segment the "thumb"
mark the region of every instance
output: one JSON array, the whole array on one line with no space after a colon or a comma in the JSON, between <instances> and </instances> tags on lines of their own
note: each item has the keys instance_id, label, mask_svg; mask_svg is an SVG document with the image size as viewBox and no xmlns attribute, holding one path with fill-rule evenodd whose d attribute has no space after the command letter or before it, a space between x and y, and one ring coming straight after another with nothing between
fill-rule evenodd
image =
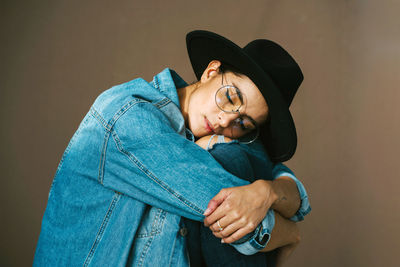
<instances>
[{"instance_id":1,"label":"thumb","mask_svg":"<svg viewBox=\"0 0 400 267\"><path fill-rule=\"evenodd\" d=\"M208 216L215 211L218 206L226 199L229 194L229 190L225 189L223 189L209 201L207 208L203 214L204 216Z\"/></svg>"}]
</instances>

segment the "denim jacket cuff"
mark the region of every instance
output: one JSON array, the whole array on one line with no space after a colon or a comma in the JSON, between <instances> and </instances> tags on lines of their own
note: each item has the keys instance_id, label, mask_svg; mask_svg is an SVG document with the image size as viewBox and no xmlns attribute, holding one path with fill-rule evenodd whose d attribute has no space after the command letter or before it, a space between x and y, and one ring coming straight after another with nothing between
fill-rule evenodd
<instances>
[{"instance_id":1,"label":"denim jacket cuff","mask_svg":"<svg viewBox=\"0 0 400 267\"><path fill-rule=\"evenodd\" d=\"M267 213L266 217L262 221L253 232L245 236L239 240L231 244L236 250L242 254L247 255L252 255L256 253L265 248L270 239L272 230L275 224L275 217L274 212L271 208Z\"/></svg>"},{"instance_id":2,"label":"denim jacket cuff","mask_svg":"<svg viewBox=\"0 0 400 267\"><path fill-rule=\"evenodd\" d=\"M285 176L289 177L294 180L297 186L299 193L301 202L300 207L294 216L293 216L289 219L296 222L301 221L302 221L307 214L311 211L311 208L306 190L302 183L295 177L292 173L284 171L281 171L277 173L276 178L278 177Z\"/></svg>"}]
</instances>

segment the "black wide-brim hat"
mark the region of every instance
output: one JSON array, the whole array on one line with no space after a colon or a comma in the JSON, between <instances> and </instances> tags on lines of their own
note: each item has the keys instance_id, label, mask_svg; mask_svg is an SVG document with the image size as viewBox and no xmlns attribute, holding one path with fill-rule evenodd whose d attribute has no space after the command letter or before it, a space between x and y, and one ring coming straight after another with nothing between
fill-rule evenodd
<instances>
[{"instance_id":1,"label":"black wide-brim hat","mask_svg":"<svg viewBox=\"0 0 400 267\"><path fill-rule=\"evenodd\" d=\"M269 40L262 39L254 40L242 48L231 41L217 34L207 31L197 30L188 33L186 37L187 48L190 60L196 76L199 81L202 74L212 60L218 60L234 67L251 79L261 92L267 102L269 110L269 118L268 123L260 126L260 138L272 161L277 162L281 162L289 160L295 152L297 144L297 138L295 125L289 109L289 107L298 88L303 80L303 75L299 66L286 50L276 43Z\"/></svg>"}]
</instances>

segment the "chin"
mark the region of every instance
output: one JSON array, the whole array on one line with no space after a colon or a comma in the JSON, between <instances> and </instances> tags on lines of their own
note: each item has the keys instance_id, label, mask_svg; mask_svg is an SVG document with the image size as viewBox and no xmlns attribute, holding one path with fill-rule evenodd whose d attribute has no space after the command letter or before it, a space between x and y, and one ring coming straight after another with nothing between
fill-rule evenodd
<instances>
[{"instance_id":1,"label":"chin","mask_svg":"<svg viewBox=\"0 0 400 267\"><path fill-rule=\"evenodd\" d=\"M207 134L201 133L200 133L197 131L192 131L192 132L196 139L200 138L205 136Z\"/></svg>"},{"instance_id":2,"label":"chin","mask_svg":"<svg viewBox=\"0 0 400 267\"><path fill-rule=\"evenodd\" d=\"M194 123L190 122L189 125L188 124L190 130L197 139L207 135L207 134L201 127L197 127L195 126L199 126L199 124L195 122Z\"/></svg>"}]
</instances>

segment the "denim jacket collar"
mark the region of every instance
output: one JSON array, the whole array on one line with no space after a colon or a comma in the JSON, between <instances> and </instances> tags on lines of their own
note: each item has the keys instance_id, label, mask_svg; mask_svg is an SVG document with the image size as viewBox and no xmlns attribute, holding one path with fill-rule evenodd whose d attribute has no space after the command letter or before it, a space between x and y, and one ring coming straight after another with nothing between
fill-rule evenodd
<instances>
[{"instance_id":1,"label":"denim jacket collar","mask_svg":"<svg viewBox=\"0 0 400 267\"><path fill-rule=\"evenodd\" d=\"M177 92L178 88L186 87L188 85L174 70L167 68L155 76L154 77L152 82L151 83L154 87L158 89L161 93L168 97L172 102L180 108L179 98Z\"/></svg>"},{"instance_id":2,"label":"denim jacket collar","mask_svg":"<svg viewBox=\"0 0 400 267\"><path fill-rule=\"evenodd\" d=\"M166 68L161 72L155 76L154 76L153 80L150 84L156 88L164 95L167 97L180 109L180 104L177 89L185 87L189 85L172 69ZM194 142L195 138L192 132L187 128L185 130L187 139ZM180 122L184 124L184 121ZM181 119L183 120L183 116Z\"/></svg>"}]
</instances>

